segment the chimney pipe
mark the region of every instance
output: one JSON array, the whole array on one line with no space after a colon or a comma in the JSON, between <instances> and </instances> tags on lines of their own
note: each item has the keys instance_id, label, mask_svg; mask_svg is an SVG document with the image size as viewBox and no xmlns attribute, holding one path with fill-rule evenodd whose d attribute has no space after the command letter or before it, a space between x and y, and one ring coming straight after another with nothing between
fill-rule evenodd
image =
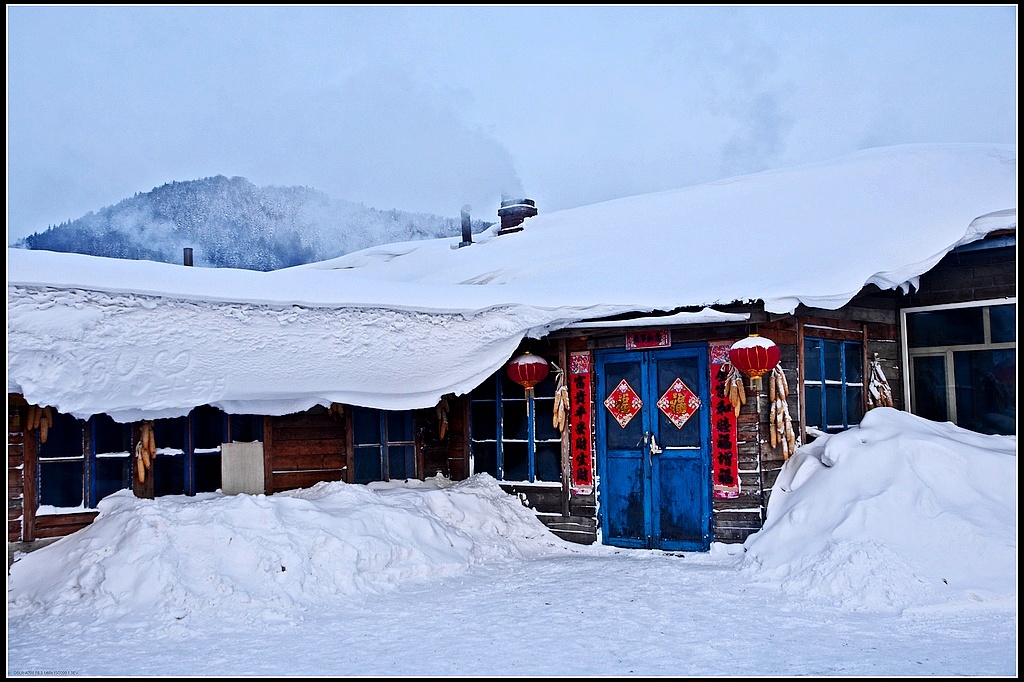
<instances>
[{"instance_id":1,"label":"chimney pipe","mask_svg":"<svg viewBox=\"0 0 1024 682\"><path fill-rule=\"evenodd\" d=\"M190 247L185 247L183 250L183 266L193 266L193 249Z\"/></svg>"},{"instance_id":2,"label":"chimney pipe","mask_svg":"<svg viewBox=\"0 0 1024 682\"><path fill-rule=\"evenodd\" d=\"M461 212L462 240L459 245L460 248L472 244L472 234L470 213L471 209L471 205L463 205Z\"/></svg>"},{"instance_id":3,"label":"chimney pipe","mask_svg":"<svg viewBox=\"0 0 1024 682\"><path fill-rule=\"evenodd\" d=\"M526 218L536 216L538 213L534 199L502 199L498 214L501 222L501 226L497 234L502 235L523 230L522 224Z\"/></svg>"}]
</instances>

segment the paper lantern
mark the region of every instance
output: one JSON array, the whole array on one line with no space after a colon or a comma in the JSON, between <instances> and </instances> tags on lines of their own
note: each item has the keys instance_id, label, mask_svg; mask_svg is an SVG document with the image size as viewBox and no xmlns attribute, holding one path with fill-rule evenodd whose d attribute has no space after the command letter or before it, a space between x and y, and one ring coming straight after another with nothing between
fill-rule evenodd
<instances>
[{"instance_id":1,"label":"paper lantern","mask_svg":"<svg viewBox=\"0 0 1024 682\"><path fill-rule=\"evenodd\" d=\"M528 393L532 391L533 387L545 379L549 373L549 369L547 361L527 351L508 362L507 375L515 382L523 386Z\"/></svg>"},{"instance_id":2,"label":"paper lantern","mask_svg":"<svg viewBox=\"0 0 1024 682\"><path fill-rule=\"evenodd\" d=\"M752 334L745 339L738 341L732 345L729 351L729 359L732 365L751 378L757 380L764 374L772 370L780 361L780 351L778 347L772 340Z\"/></svg>"}]
</instances>

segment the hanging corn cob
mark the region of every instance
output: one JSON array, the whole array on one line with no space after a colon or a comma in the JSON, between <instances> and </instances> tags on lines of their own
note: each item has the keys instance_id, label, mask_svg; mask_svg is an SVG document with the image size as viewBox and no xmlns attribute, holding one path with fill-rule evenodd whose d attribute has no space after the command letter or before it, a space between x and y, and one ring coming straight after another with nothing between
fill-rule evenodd
<instances>
[{"instance_id":1,"label":"hanging corn cob","mask_svg":"<svg viewBox=\"0 0 1024 682\"><path fill-rule=\"evenodd\" d=\"M344 419L344 409L342 404L334 402L332 402L328 408L329 415L334 418L340 421Z\"/></svg>"},{"instance_id":2,"label":"hanging corn cob","mask_svg":"<svg viewBox=\"0 0 1024 682\"><path fill-rule=\"evenodd\" d=\"M559 430L560 433L564 433L568 425L568 418L570 407L569 392L564 380L564 372L555 364L551 363L555 369L557 378L552 423L553 427Z\"/></svg>"},{"instance_id":3,"label":"hanging corn cob","mask_svg":"<svg viewBox=\"0 0 1024 682\"><path fill-rule=\"evenodd\" d=\"M156 447L152 421L142 421L140 427L140 435L135 447L136 469L136 475L139 483L145 483L147 473L152 467L155 461L156 453Z\"/></svg>"},{"instance_id":4,"label":"hanging corn cob","mask_svg":"<svg viewBox=\"0 0 1024 682\"><path fill-rule=\"evenodd\" d=\"M746 396L742 374L736 367L730 365L730 369L725 381L726 396L733 407L734 413L738 418L742 405L746 403Z\"/></svg>"},{"instance_id":5,"label":"hanging corn cob","mask_svg":"<svg viewBox=\"0 0 1024 682\"><path fill-rule=\"evenodd\" d=\"M769 383L770 412L769 417L769 434L772 447L781 447L783 458L787 459L796 450L796 438L786 400L788 393L788 383L780 363L771 372Z\"/></svg>"},{"instance_id":6,"label":"hanging corn cob","mask_svg":"<svg viewBox=\"0 0 1024 682\"><path fill-rule=\"evenodd\" d=\"M436 407L436 412L439 426L438 427L438 435L440 440L444 439L447 433L448 427L448 414L450 409L450 405L448 395L446 395L441 397Z\"/></svg>"},{"instance_id":7,"label":"hanging corn cob","mask_svg":"<svg viewBox=\"0 0 1024 682\"><path fill-rule=\"evenodd\" d=\"M870 364L869 371L869 381L867 399L868 409L881 406L893 407L894 404L890 387L882 369L877 352Z\"/></svg>"},{"instance_id":8,"label":"hanging corn cob","mask_svg":"<svg viewBox=\"0 0 1024 682\"><path fill-rule=\"evenodd\" d=\"M48 432L53 424L53 412L51 407L41 407L34 405L29 405L26 420L25 431L30 432L34 430L39 430L40 443L46 443L48 436Z\"/></svg>"}]
</instances>

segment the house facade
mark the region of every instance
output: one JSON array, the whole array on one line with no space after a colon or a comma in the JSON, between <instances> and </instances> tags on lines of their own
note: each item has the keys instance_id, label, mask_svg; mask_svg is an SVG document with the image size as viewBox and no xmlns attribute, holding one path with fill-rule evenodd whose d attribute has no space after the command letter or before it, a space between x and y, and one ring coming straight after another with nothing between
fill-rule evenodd
<instances>
[{"instance_id":1,"label":"house facade","mask_svg":"<svg viewBox=\"0 0 1024 682\"><path fill-rule=\"evenodd\" d=\"M793 445L857 425L869 409L899 409L985 433L1016 433L1016 210L1010 209L972 216L975 233L963 243L935 243L942 256L886 283L885 277L861 278L861 288L836 306L830 298L806 296L786 311L756 296L708 306L702 304L573 316L505 348L501 364L463 391L443 394L433 404L409 409L368 407L353 400L332 400L282 415L199 404L180 416L115 420L105 412L78 418L8 388L8 542L29 542L66 535L92 522L100 499L126 487L142 498L227 491L269 494L335 480L353 484L442 476L458 480L486 472L524 502L552 532L567 541L675 551L705 551L714 542L741 542L763 525L772 487ZM757 380L734 370L733 345L754 339L777 347L780 378L769 373ZM549 363L547 377L529 389L513 380L508 366L526 352ZM502 225L506 241L530 233L534 217L520 225ZM742 381L742 400L733 390Z\"/></svg>"}]
</instances>

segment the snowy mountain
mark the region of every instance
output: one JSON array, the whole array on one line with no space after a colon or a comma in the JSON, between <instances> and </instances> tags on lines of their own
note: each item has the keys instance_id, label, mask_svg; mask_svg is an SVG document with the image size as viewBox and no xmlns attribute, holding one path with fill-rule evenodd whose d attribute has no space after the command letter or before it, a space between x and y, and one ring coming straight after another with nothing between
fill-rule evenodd
<instances>
[{"instance_id":1,"label":"snowy mountain","mask_svg":"<svg viewBox=\"0 0 1024 682\"><path fill-rule=\"evenodd\" d=\"M240 177L215 176L193 181L172 182L27 237L17 242L16 247L130 259L182 263L183 248L192 247L196 266L240 268L265 271L323 260L375 245L401 241L461 235L460 216L450 217L396 210L378 210L359 203L335 199L308 187L259 187ZM474 221L473 232L480 232L491 223Z\"/></svg>"}]
</instances>

